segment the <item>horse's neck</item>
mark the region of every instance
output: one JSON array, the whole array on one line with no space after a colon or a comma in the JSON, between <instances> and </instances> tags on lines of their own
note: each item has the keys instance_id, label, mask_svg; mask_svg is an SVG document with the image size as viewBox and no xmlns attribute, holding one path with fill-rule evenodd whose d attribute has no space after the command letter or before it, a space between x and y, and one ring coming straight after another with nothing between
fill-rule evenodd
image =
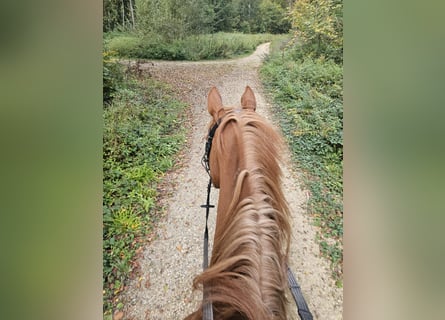
<instances>
[{"instance_id":1,"label":"horse's neck","mask_svg":"<svg viewBox=\"0 0 445 320\"><path fill-rule=\"evenodd\" d=\"M218 214L224 215L230 211L232 206L236 206L236 202L237 203L248 197L252 195L252 189L250 185L249 180L248 174L246 174L247 170L237 170L227 175L221 179L221 184L218 203L218 208L217 210Z\"/></svg>"},{"instance_id":2,"label":"horse's neck","mask_svg":"<svg viewBox=\"0 0 445 320\"><path fill-rule=\"evenodd\" d=\"M225 226L227 221L226 220L230 218L232 212L240 201L252 195L252 190L249 183L248 171L238 166L238 162L234 163L233 162L231 167L227 167L221 174L220 190L219 195L217 213L217 226Z\"/></svg>"},{"instance_id":3,"label":"horse's neck","mask_svg":"<svg viewBox=\"0 0 445 320\"><path fill-rule=\"evenodd\" d=\"M249 177L246 173L246 162L243 143L239 136L236 135L236 130L233 128L225 131L224 141L226 142L223 147L224 152L220 153L219 168L219 188L220 188L217 212L217 226L225 226L228 218L230 220L230 210L232 210L231 205L234 206L243 199L250 196L252 193L252 189L249 182ZM226 127L235 126L235 123L228 123Z\"/></svg>"}]
</instances>

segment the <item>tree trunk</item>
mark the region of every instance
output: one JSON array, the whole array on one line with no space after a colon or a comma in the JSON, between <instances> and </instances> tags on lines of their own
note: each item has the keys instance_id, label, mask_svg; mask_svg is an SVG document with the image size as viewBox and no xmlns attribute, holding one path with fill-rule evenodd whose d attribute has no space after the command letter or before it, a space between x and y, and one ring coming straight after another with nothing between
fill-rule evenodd
<instances>
[{"instance_id":1,"label":"tree trunk","mask_svg":"<svg viewBox=\"0 0 445 320\"><path fill-rule=\"evenodd\" d=\"M135 26L134 10L133 7L132 0L129 0L130 8L131 15L132 21L132 27L134 30Z\"/></svg>"},{"instance_id":2,"label":"tree trunk","mask_svg":"<svg viewBox=\"0 0 445 320\"><path fill-rule=\"evenodd\" d=\"M124 0L122 0L122 26L125 27L125 5Z\"/></svg>"}]
</instances>

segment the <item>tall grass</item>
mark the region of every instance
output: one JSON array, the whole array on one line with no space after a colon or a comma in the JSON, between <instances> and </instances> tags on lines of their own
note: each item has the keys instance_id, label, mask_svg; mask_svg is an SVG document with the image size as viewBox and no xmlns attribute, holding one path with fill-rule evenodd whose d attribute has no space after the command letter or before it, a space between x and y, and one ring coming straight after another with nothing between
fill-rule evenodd
<instances>
[{"instance_id":1,"label":"tall grass","mask_svg":"<svg viewBox=\"0 0 445 320\"><path fill-rule=\"evenodd\" d=\"M111 309L122 307L113 299L123 288L128 276L132 269L132 260L143 236L150 232L153 222L157 219L155 207L158 183L163 174L174 165L174 157L184 141L185 105L174 99L171 92L167 87L149 79L142 82L125 79L114 90L112 102L104 105L103 162L103 295L104 316L110 317Z\"/></svg>"},{"instance_id":2,"label":"tall grass","mask_svg":"<svg viewBox=\"0 0 445 320\"><path fill-rule=\"evenodd\" d=\"M312 215L316 224L320 226L319 241L321 253L330 259L334 276L341 285L343 252L342 247L343 225L343 186L342 182L343 168L343 100L342 66L332 61L327 61L322 58L314 59L302 56L298 47L285 49L277 51L277 45L273 44L274 51L261 70L263 81L268 92L274 100L274 110L280 120L281 127L288 141L294 160L303 173L304 184L311 194L307 209Z\"/></svg>"},{"instance_id":3,"label":"tall grass","mask_svg":"<svg viewBox=\"0 0 445 320\"><path fill-rule=\"evenodd\" d=\"M106 37L105 44L108 50L117 52L120 57L139 59L187 60L203 60L229 58L247 54L253 52L259 44L270 41L276 36L269 34L257 34L225 33L220 33L190 36L183 39L166 42L154 35L142 37L137 35L121 34L111 34Z\"/></svg>"}]
</instances>

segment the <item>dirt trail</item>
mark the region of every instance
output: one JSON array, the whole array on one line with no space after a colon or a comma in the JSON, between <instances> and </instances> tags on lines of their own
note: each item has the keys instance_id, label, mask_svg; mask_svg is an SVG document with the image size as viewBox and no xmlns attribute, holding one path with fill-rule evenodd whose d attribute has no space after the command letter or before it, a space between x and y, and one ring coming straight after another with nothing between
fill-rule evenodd
<instances>
[{"instance_id":1,"label":"dirt trail","mask_svg":"<svg viewBox=\"0 0 445 320\"><path fill-rule=\"evenodd\" d=\"M202 239L205 221L205 210L199 207L205 202L208 177L200 162L204 149L206 130L209 120L206 104L207 93L212 86L217 86L226 105L239 105L239 101L246 85L252 86L257 99L257 112L273 122L269 105L264 96L262 87L258 77L258 68L269 49L269 44L263 44L258 47L254 54L244 58L231 60L204 62L156 62L140 65L155 78L171 84L185 101L191 104L191 133L189 137L189 150L184 152L182 169L168 176L172 189L164 199L167 205L167 213L156 229L155 239L145 246L139 257L140 272L130 283L122 298L125 306L123 319L146 320L172 320L181 319L196 309L201 297L201 292L192 293L192 279L201 272L203 245ZM337 288L330 276L328 262L319 257L319 250L315 240L315 229L301 207L307 200L304 192L300 190L297 173L292 170L288 159L283 169L284 175L283 187L293 215L293 236L290 255L290 265L300 285L315 319L332 320L342 319L342 290ZM213 239L216 209L212 209L210 216L210 238ZM212 188L212 203L216 205L218 191ZM288 319L300 319L294 311ZM291 309L297 309L291 299Z\"/></svg>"}]
</instances>

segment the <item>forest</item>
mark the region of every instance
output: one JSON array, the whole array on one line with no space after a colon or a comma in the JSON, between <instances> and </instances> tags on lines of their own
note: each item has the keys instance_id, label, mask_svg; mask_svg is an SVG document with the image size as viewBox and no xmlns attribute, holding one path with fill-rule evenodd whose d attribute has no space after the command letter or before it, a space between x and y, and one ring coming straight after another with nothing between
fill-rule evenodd
<instances>
[{"instance_id":1,"label":"forest","mask_svg":"<svg viewBox=\"0 0 445 320\"><path fill-rule=\"evenodd\" d=\"M285 19L288 10L294 1L288 0L223 0L219 1L209 0L104 0L103 11L103 32L119 30L135 30L141 33L160 36L166 40L177 39L191 35L219 32L270 33L276 34L288 32L290 28L290 22Z\"/></svg>"}]
</instances>

